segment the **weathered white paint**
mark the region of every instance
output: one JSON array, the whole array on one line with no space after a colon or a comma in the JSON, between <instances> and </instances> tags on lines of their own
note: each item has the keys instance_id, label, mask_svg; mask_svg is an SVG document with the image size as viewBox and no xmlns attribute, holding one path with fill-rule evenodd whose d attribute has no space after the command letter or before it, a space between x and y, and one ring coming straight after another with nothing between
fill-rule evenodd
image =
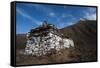
<instances>
[{"instance_id":1,"label":"weathered white paint","mask_svg":"<svg viewBox=\"0 0 100 68\"><path fill-rule=\"evenodd\" d=\"M29 39L27 40L26 48L25 48L25 54L32 54L32 55L41 56L41 55L45 55L47 52L50 51L51 49L55 49L56 50L59 51L60 49L64 49L64 48L70 48L70 47L74 47L74 43L72 39L67 39L67 38L65 38L63 39L63 38L61 38L60 36L58 36L50 32L50 33L48 33L48 35L44 37L42 37L42 42L40 41L40 37L31 37L31 40ZM29 37L30 36L30 33L27 33L27 37ZM60 40L63 43L63 45L60 45ZM48 37L49 39L47 39ZM50 37L52 37L50 38ZM46 39L47 39L47 40Z\"/></svg>"}]
</instances>

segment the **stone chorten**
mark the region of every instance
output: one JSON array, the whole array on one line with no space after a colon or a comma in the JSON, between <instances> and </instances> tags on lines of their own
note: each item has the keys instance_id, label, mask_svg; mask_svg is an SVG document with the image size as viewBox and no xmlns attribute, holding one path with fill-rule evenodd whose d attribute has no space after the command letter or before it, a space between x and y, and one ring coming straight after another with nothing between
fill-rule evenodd
<instances>
[{"instance_id":1,"label":"stone chorten","mask_svg":"<svg viewBox=\"0 0 100 68\"><path fill-rule=\"evenodd\" d=\"M28 31L26 38L27 36L27 41L25 50L25 54L28 55L42 56L43 55L55 53L56 51L60 51L62 49L67 48L74 47L74 43L72 39L62 37L65 36L59 32L59 28L58 30L54 25L50 24L48 24L45 20L44 23L38 27L34 29L31 29L29 33Z\"/></svg>"}]
</instances>

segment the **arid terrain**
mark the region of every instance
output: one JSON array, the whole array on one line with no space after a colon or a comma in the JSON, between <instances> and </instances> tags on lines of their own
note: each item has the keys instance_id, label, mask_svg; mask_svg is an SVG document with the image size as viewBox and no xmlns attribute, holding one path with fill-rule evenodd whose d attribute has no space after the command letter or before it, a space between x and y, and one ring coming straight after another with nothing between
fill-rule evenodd
<instances>
[{"instance_id":1,"label":"arid terrain","mask_svg":"<svg viewBox=\"0 0 100 68\"><path fill-rule=\"evenodd\" d=\"M92 21L87 20L85 21L80 21L73 25L59 29L61 33L62 33L66 36L64 37L69 37L73 39L75 46L71 48L67 49L69 48L63 49L62 48L61 53L56 52L55 54L50 54L43 56L39 57L28 55L24 55L23 53L26 46L25 47L26 43L26 34L17 34L16 37L16 65L25 65L44 64L59 63L65 63L80 62L88 62L97 61L97 21L90 20Z\"/></svg>"}]
</instances>

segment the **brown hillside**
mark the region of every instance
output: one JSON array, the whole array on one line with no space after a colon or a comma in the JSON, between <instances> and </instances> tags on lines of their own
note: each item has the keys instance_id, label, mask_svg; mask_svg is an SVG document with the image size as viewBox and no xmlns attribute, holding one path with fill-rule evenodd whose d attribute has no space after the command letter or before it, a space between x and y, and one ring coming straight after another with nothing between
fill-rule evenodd
<instances>
[{"instance_id":1,"label":"brown hillside","mask_svg":"<svg viewBox=\"0 0 100 68\"><path fill-rule=\"evenodd\" d=\"M86 20L88 21L79 21L78 23L68 27L66 27L64 28L59 30L66 36L71 37L74 41L75 45L75 49L79 51L81 55L80 54L81 61L95 61L97 57L97 21L94 21L90 20L92 21Z\"/></svg>"}]
</instances>

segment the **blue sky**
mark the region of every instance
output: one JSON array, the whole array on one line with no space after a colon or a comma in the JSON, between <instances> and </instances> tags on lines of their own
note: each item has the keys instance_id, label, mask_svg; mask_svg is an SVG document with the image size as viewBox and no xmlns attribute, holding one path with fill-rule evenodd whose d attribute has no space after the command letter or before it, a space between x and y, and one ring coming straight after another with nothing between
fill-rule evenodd
<instances>
[{"instance_id":1,"label":"blue sky","mask_svg":"<svg viewBox=\"0 0 100 68\"><path fill-rule=\"evenodd\" d=\"M83 20L83 18L85 18L89 20L96 20L96 8L94 7L86 7L72 6L54 5L40 4L24 3L16 3L16 30L17 34L22 33L26 33L30 31L30 29L35 28L43 23L44 20L47 20L47 22L53 24L58 28L60 29L74 24L78 22L76 21Z\"/></svg>"}]
</instances>

